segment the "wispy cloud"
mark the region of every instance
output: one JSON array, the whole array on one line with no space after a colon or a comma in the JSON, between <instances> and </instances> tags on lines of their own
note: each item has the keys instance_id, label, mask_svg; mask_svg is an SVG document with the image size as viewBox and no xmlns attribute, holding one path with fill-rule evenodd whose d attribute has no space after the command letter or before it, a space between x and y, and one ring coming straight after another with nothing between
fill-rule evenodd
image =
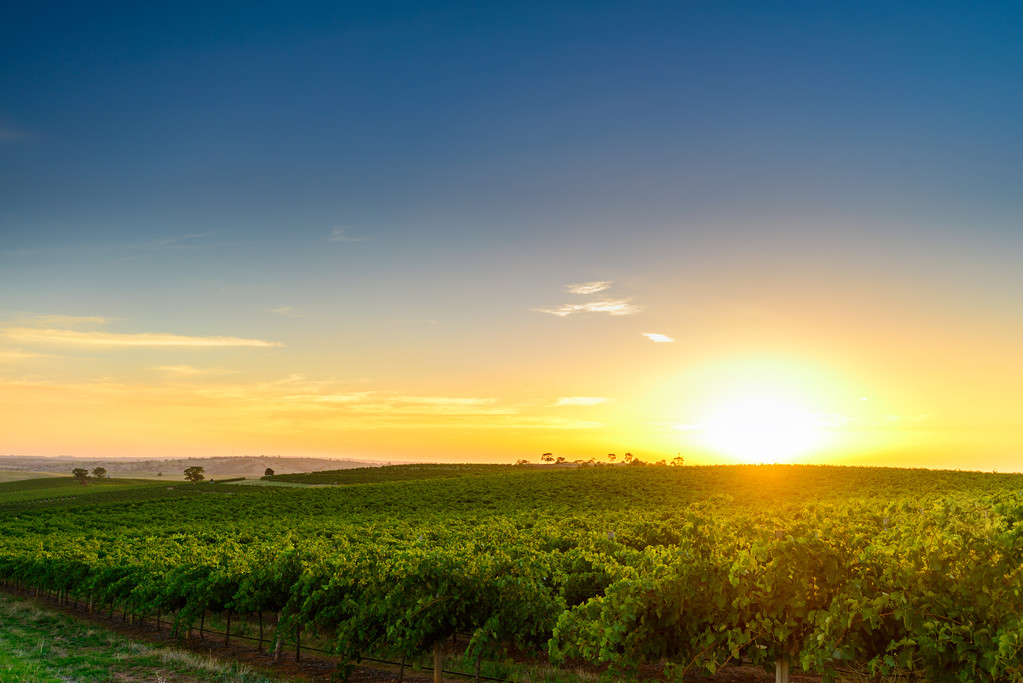
<instances>
[{"instance_id":1,"label":"wispy cloud","mask_svg":"<svg viewBox=\"0 0 1023 683\"><path fill-rule=\"evenodd\" d=\"M22 326L43 327L88 328L102 327L115 321L116 319L99 316L42 315L36 315L22 314L15 319Z\"/></svg>"},{"instance_id":2,"label":"wispy cloud","mask_svg":"<svg viewBox=\"0 0 1023 683\"><path fill-rule=\"evenodd\" d=\"M210 369L197 368L190 365L169 365L165 366L157 366L152 369L163 372L169 375L183 377L193 377L222 374L226 371L218 368Z\"/></svg>"},{"instance_id":3,"label":"wispy cloud","mask_svg":"<svg viewBox=\"0 0 1023 683\"><path fill-rule=\"evenodd\" d=\"M622 316L633 315L641 311L643 307L632 303L632 299L627 298L623 299L605 299L577 304L566 304L553 308L539 308L534 310L560 317L564 317L579 313L603 313L614 316Z\"/></svg>"},{"instance_id":4,"label":"wispy cloud","mask_svg":"<svg viewBox=\"0 0 1023 683\"><path fill-rule=\"evenodd\" d=\"M59 253L83 254L93 258L101 256L123 261L147 258L155 254L173 251L194 251L203 246L198 242L217 233L211 232L161 237L140 242L96 244L48 244L44 246L16 248L6 253L21 255L29 255Z\"/></svg>"},{"instance_id":5,"label":"wispy cloud","mask_svg":"<svg viewBox=\"0 0 1023 683\"><path fill-rule=\"evenodd\" d=\"M290 306L283 306L274 309L270 309L269 312L286 317L306 317L305 314Z\"/></svg>"},{"instance_id":6,"label":"wispy cloud","mask_svg":"<svg viewBox=\"0 0 1023 683\"><path fill-rule=\"evenodd\" d=\"M203 348L226 347L280 347L281 343L262 340L220 336L199 337L160 333L144 333L128 334L99 331L85 331L65 329L16 327L0 329L0 336L23 343L65 345L92 348L145 347L184 347Z\"/></svg>"},{"instance_id":7,"label":"wispy cloud","mask_svg":"<svg viewBox=\"0 0 1023 683\"><path fill-rule=\"evenodd\" d=\"M20 349L0 349L0 362L5 361L14 361L47 357L51 357L47 354L43 354L31 352L27 352Z\"/></svg>"},{"instance_id":8,"label":"wispy cloud","mask_svg":"<svg viewBox=\"0 0 1023 683\"><path fill-rule=\"evenodd\" d=\"M11 125L0 119L0 141L13 142L32 139L35 136L24 130Z\"/></svg>"},{"instance_id":9,"label":"wispy cloud","mask_svg":"<svg viewBox=\"0 0 1023 683\"><path fill-rule=\"evenodd\" d=\"M572 397L560 397L552 406L591 406L606 402L610 399L603 397L570 396Z\"/></svg>"},{"instance_id":10,"label":"wispy cloud","mask_svg":"<svg viewBox=\"0 0 1023 683\"><path fill-rule=\"evenodd\" d=\"M347 234L347 229L342 227L334 227L328 239L328 240L333 242L352 243L365 241L369 238L357 236L352 236Z\"/></svg>"},{"instance_id":11,"label":"wispy cloud","mask_svg":"<svg viewBox=\"0 0 1023 683\"><path fill-rule=\"evenodd\" d=\"M613 281L596 281L587 283L581 283L566 285L566 291L575 294L585 295L597 293L605 290L611 287Z\"/></svg>"},{"instance_id":12,"label":"wispy cloud","mask_svg":"<svg viewBox=\"0 0 1023 683\"><path fill-rule=\"evenodd\" d=\"M498 399L489 397L458 397L402 395L384 391L346 392L320 392L314 383L305 387L308 391L286 393L280 397L291 404L323 409L332 408L344 408L347 413L373 415L378 417L391 416L480 416L513 415L518 413L518 408L498 406ZM273 392L272 386L267 386L266 390Z\"/></svg>"},{"instance_id":13,"label":"wispy cloud","mask_svg":"<svg viewBox=\"0 0 1023 683\"><path fill-rule=\"evenodd\" d=\"M665 335L657 333L642 333L642 337L643 336L656 343L671 343L675 341L674 339Z\"/></svg>"}]
</instances>

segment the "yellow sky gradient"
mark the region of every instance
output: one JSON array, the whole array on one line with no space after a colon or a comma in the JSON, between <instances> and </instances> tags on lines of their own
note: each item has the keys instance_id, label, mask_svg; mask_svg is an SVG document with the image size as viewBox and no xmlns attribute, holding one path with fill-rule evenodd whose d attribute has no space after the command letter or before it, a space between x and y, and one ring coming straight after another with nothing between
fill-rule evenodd
<instances>
[{"instance_id":1,"label":"yellow sky gradient","mask_svg":"<svg viewBox=\"0 0 1023 683\"><path fill-rule=\"evenodd\" d=\"M433 369L341 381L309 372L309 348L289 356L289 344L270 339L111 330L131 325L98 317L21 316L0 329L0 337L9 347L0 357L5 372L0 392L5 442L12 454L73 455L93 457L165 457L269 454L430 461L512 461L550 452L576 460L629 452L649 462L681 455L691 464L746 462L800 462L1019 470L1014 385L996 371L1020 367L1012 350L991 342L977 357L959 356L977 331L950 335L908 354L889 342L868 347L866 331L814 359L809 353L751 352L733 342L733 349L715 347L713 337L653 342L643 324L624 316L599 315L581 321L587 338L604 340L573 351L572 320L537 312L531 335L552 334L546 344L526 345L481 373L451 373L447 367L476 367L470 348L417 350L422 359L434 354ZM761 310L740 325L763 347L783 323ZM369 350L359 361L367 371L381 371L393 356L386 347L376 359ZM813 333L790 325L785 333L804 339ZM841 362L850 347L856 349L858 363Z\"/></svg>"}]
</instances>

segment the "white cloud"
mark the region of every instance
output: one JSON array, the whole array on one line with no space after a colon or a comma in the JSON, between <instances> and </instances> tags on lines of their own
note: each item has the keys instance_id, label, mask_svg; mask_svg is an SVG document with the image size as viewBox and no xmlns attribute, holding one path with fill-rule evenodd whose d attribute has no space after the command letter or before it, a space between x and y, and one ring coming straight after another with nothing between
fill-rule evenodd
<instances>
[{"instance_id":1,"label":"white cloud","mask_svg":"<svg viewBox=\"0 0 1023 683\"><path fill-rule=\"evenodd\" d=\"M331 234L328 238L329 241L338 242L350 243L366 241L368 238L362 237L349 236L346 229L341 227L334 227Z\"/></svg>"},{"instance_id":2,"label":"white cloud","mask_svg":"<svg viewBox=\"0 0 1023 683\"><path fill-rule=\"evenodd\" d=\"M675 341L674 339L665 335L657 333L642 333L641 335L646 337L650 340L656 343L670 343Z\"/></svg>"},{"instance_id":3,"label":"white cloud","mask_svg":"<svg viewBox=\"0 0 1023 683\"><path fill-rule=\"evenodd\" d=\"M637 314L643 307L631 303L632 299L604 299L580 304L567 304L554 308L543 308L533 309L539 312L546 313L560 317L564 317L578 313L604 313L614 316L621 316Z\"/></svg>"},{"instance_id":4,"label":"white cloud","mask_svg":"<svg viewBox=\"0 0 1023 683\"><path fill-rule=\"evenodd\" d=\"M566 290L571 293L576 294L585 295L597 293L606 290L612 285L612 281L593 281L595 282L573 284L567 285Z\"/></svg>"},{"instance_id":5,"label":"white cloud","mask_svg":"<svg viewBox=\"0 0 1023 683\"><path fill-rule=\"evenodd\" d=\"M45 328L22 328L0 328L0 336L24 343L52 344L99 348L136 347L192 347L201 348L224 347L280 347L281 343L261 340L219 336L199 337L160 333L147 333L127 334L98 331L85 331Z\"/></svg>"},{"instance_id":6,"label":"white cloud","mask_svg":"<svg viewBox=\"0 0 1023 683\"><path fill-rule=\"evenodd\" d=\"M573 396L569 397L561 397L552 406L590 406L599 404L608 401L609 399L605 397L594 397Z\"/></svg>"}]
</instances>

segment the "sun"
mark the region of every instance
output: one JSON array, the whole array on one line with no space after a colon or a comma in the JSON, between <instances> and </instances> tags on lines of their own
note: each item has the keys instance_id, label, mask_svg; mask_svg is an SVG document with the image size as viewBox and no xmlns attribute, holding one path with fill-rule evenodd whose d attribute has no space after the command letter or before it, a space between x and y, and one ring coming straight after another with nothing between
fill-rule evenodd
<instances>
[{"instance_id":1,"label":"sun","mask_svg":"<svg viewBox=\"0 0 1023 683\"><path fill-rule=\"evenodd\" d=\"M696 427L694 436L703 447L746 463L785 463L813 453L823 448L828 440L828 435L821 422L820 416L799 400L776 392L757 392L724 397L708 408L705 416Z\"/></svg>"}]
</instances>

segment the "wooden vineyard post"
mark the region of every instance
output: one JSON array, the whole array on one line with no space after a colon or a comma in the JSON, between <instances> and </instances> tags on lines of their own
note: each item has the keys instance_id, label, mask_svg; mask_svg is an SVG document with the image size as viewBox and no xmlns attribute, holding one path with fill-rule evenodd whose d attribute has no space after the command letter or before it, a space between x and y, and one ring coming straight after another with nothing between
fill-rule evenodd
<instances>
[{"instance_id":1,"label":"wooden vineyard post","mask_svg":"<svg viewBox=\"0 0 1023 683\"><path fill-rule=\"evenodd\" d=\"M225 642L224 640L225 647L229 646L231 628L232 610L229 609L227 613L226 629L225 636Z\"/></svg>"},{"instance_id":2,"label":"wooden vineyard post","mask_svg":"<svg viewBox=\"0 0 1023 683\"><path fill-rule=\"evenodd\" d=\"M776 670L775 683L790 683L790 678L789 663L787 655L776 658ZM775 540L783 540L785 536L785 529L775 529Z\"/></svg>"},{"instance_id":3,"label":"wooden vineyard post","mask_svg":"<svg viewBox=\"0 0 1023 683\"><path fill-rule=\"evenodd\" d=\"M262 653L263 642L264 638L263 615L262 610L259 613L259 635L257 649L258 653Z\"/></svg>"},{"instance_id":4,"label":"wooden vineyard post","mask_svg":"<svg viewBox=\"0 0 1023 683\"><path fill-rule=\"evenodd\" d=\"M434 670L433 677L434 683L442 683L442 652L440 643L439 641L434 644L433 657Z\"/></svg>"},{"instance_id":5,"label":"wooden vineyard post","mask_svg":"<svg viewBox=\"0 0 1023 683\"><path fill-rule=\"evenodd\" d=\"M274 636L275 640L273 656L273 661L278 663L282 647L282 641L281 626L282 612L277 612L277 619Z\"/></svg>"},{"instance_id":6,"label":"wooden vineyard post","mask_svg":"<svg viewBox=\"0 0 1023 683\"><path fill-rule=\"evenodd\" d=\"M776 672L775 683L789 683L790 679L789 664L787 657L783 657L776 660Z\"/></svg>"},{"instance_id":7,"label":"wooden vineyard post","mask_svg":"<svg viewBox=\"0 0 1023 683\"><path fill-rule=\"evenodd\" d=\"M296 646L295 661L296 663L300 661L301 641L301 625L296 626Z\"/></svg>"}]
</instances>

